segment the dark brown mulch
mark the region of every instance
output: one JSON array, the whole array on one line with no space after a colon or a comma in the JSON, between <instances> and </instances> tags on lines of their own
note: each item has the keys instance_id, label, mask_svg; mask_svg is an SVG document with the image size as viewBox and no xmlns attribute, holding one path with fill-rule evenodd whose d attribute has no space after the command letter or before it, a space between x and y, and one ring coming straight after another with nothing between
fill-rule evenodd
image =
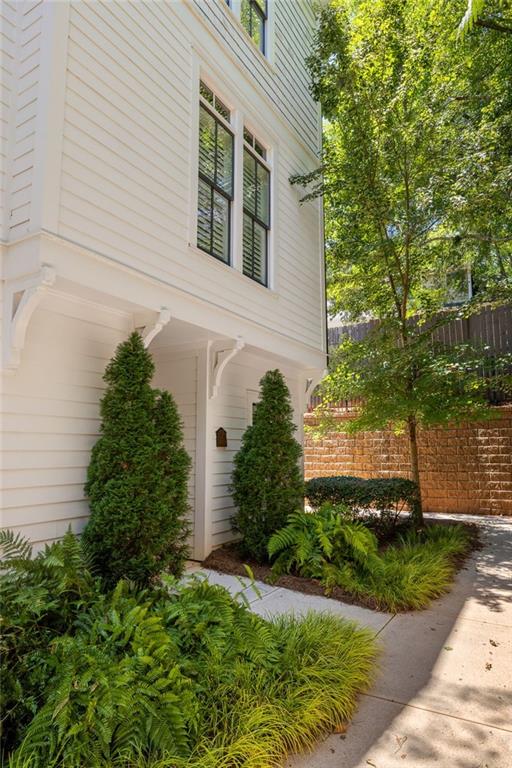
<instances>
[{"instance_id":1,"label":"dark brown mulch","mask_svg":"<svg viewBox=\"0 0 512 768\"><path fill-rule=\"evenodd\" d=\"M324 588L318 580L292 575L285 575L275 578L269 565L261 565L250 559L241 555L236 543L230 543L216 549L201 563L205 567L223 573L239 576L248 576L245 565L249 566L256 580L306 594L324 596L341 602L375 610L377 609L375 601L370 598L361 598L347 592L340 587L336 587L326 596ZM463 523L470 534L470 547L468 551L455 559L456 569L460 570L471 553L475 550L481 548L478 525L471 523ZM441 520L434 523L427 521L427 525L438 524L443 525L453 522Z\"/></svg>"}]
</instances>

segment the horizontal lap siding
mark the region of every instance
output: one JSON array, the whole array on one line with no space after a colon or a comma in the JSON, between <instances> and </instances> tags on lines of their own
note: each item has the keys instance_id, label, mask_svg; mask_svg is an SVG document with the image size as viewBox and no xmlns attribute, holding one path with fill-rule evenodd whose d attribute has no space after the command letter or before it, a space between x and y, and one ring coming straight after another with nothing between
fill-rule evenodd
<instances>
[{"instance_id":1,"label":"horizontal lap siding","mask_svg":"<svg viewBox=\"0 0 512 768\"><path fill-rule=\"evenodd\" d=\"M223 40L235 55L239 64L269 97L275 107L290 124L297 134L312 151L317 152L319 137L318 108L309 93L309 80L304 59L310 51L313 25L312 15L306 0L279 0L269 3L269 13L273 14L274 36L274 71L267 66L241 26L233 22L215 0L194 0L195 6L211 25L219 39Z\"/></svg>"},{"instance_id":2,"label":"horizontal lap siding","mask_svg":"<svg viewBox=\"0 0 512 768\"><path fill-rule=\"evenodd\" d=\"M210 505L211 513L211 542L213 547L233 539L234 535L231 529L231 519L236 511L229 491L234 458L241 445L242 436L249 423L248 391L258 392L260 379L267 370L280 367L278 363L241 352L228 365L224 372L220 389L215 399L211 401L212 419L215 429L221 426L227 430L228 448L215 448L215 434L210 435L212 464L211 473ZM290 391L295 411L295 421L302 419L298 406L298 382L296 377L290 372L284 371Z\"/></svg>"},{"instance_id":3,"label":"horizontal lap siding","mask_svg":"<svg viewBox=\"0 0 512 768\"><path fill-rule=\"evenodd\" d=\"M189 517L192 527L192 535L190 539L190 548L194 548L194 538L193 534L195 513L196 457L196 419L197 397L197 357L194 353L186 354L173 354L170 350L156 349L153 352L156 369L153 385L171 392L176 402L183 426L184 444L192 463L188 486Z\"/></svg>"},{"instance_id":4,"label":"horizontal lap siding","mask_svg":"<svg viewBox=\"0 0 512 768\"><path fill-rule=\"evenodd\" d=\"M20 367L15 374L4 378L2 455L2 524L28 535L37 545L63 536L69 525L78 533L83 527L89 514L83 490L90 453L99 433L99 401L104 390L103 371L115 348L127 335L127 321L123 316L104 311L97 307L53 296L44 300L33 316L28 330Z\"/></svg>"},{"instance_id":5,"label":"horizontal lap siding","mask_svg":"<svg viewBox=\"0 0 512 768\"><path fill-rule=\"evenodd\" d=\"M11 239L25 234L30 228L37 116L43 4L41 0L35 2L26 0L15 3L2 2L2 60L3 69L2 80L4 93L2 107L2 146L7 152L1 157L4 164L2 175L2 200L7 199L6 224L6 233Z\"/></svg>"},{"instance_id":6,"label":"horizontal lap siding","mask_svg":"<svg viewBox=\"0 0 512 768\"><path fill-rule=\"evenodd\" d=\"M299 205L297 191L289 185L289 175L311 167L311 157L297 141L307 139L297 131L317 122L307 95L303 65L296 62L303 43L301 28L306 22L302 12L291 13L291 8L276 6L276 70L274 74L260 61L257 69L270 78L275 99L286 98L281 117L269 116L283 134L278 147L276 250L278 300L213 260L188 248L191 184L196 171L190 164L194 88L192 50L196 33L206 34L197 15L172 4L113 2L109 3L73 3L70 9L59 226L60 235L146 272L179 289L319 349L323 344L318 204ZM249 40L231 23L230 27L249 57L258 57ZM219 8L214 4L200 4L215 28ZM284 41L285 15L293 21ZM284 114L292 129L288 129L279 122ZM219 67L226 52L219 46ZM255 93L266 83L255 80ZM295 139L293 119L298 125ZM222 36L215 32L222 46Z\"/></svg>"}]
</instances>

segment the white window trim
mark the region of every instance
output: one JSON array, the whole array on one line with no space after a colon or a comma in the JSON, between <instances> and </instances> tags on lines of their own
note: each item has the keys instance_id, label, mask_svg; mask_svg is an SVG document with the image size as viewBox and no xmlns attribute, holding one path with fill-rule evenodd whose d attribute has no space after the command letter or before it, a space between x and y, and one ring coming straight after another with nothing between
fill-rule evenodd
<instances>
[{"instance_id":1,"label":"white window trim","mask_svg":"<svg viewBox=\"0 0 512 768\"><path fill-rule=\"evenodd\" d=\"M278 227L277 184L278 160L278 143L276 138L270 135L238 98L226 94L233 94L233 90L225 80L212 73L209 65L203 64L199 56L194 54L192 66L193 86L191 112L191 132L190 151L191 167L189 213L189 248L195 252L200 250L197 245L197 210L198 188L199 136L199 110L202 99L200 92L200 81L204 82L222 101L231 110L231 122L227 124L234 135L234 197L231 203L231 244L230 263L226 264L220 260L201 251L206 257L218 262L222 268L235 270L245 280L265 291L271 293L277 292L276 248ZM243 274L243 152L246 145L243 136L244 126L250 131L266 150L266 160L261 159L270 172L270 228L268 233L267 280L266 286Z\"/></svg>"}]
</instances>

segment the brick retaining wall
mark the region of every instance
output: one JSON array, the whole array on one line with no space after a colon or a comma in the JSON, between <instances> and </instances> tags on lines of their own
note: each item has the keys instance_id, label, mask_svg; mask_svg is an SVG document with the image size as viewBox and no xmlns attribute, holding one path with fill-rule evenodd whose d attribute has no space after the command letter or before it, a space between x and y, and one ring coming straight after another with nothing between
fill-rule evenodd
<instances>
[{"instance_id":1,"label":"brick retaining wall","mask_svg":"<svg viewBox=\"0 0 512 768\"><path fill-rule=\"evenodd\" d=\"M486 422L469 424L447 429L441 428L420 432L419 445L424 511L512 515L512 406L503 406L495 410L500 413L500 418ZM338 432L327 434L317 441L310 435L306 435L304 449L305 474L307 479L317 476L350 475L365 477L410 476L407 441L404 436L397 437L390 431L365 432L354 435ZM306 413L305 424L315 424L314 416ZM351 418L351 414L341 414L337 417L342 422Z\"/></svg>"}]
</instances>

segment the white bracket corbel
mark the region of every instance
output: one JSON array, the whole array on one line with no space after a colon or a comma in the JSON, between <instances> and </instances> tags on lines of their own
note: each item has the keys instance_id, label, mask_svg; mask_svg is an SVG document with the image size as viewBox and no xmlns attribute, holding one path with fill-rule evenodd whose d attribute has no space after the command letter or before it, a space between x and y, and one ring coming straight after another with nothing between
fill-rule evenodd
<instances>
[{"instance_id":1,"label":"white bracket corbel","mask_svg":"<svg viewBox=\"0 0 512 768\"><path fill-rule=\"evenodd\" d=\"M171 320L171 314L169 309L162 307L155 320L154 314L150 317L141 318L140 315L135 324L136 330L138 330L142 337L146 350L157 335Z\"/></svg>"},{"instance_id":2,"label":"white bracket corbel","mask_svg":"<svg viewBox=\"0 0 512 768\"><path fill-rule=\"evenodd\" d=\"M219 342L219 348L210 350L211 358L211 369L209 379L209 398L212 399L217 395L225 368L235 355L244 348L245 343L240 336L230 342Z\"/></svg>"},{"instance_id":3,"label":"white bracket corbel","mask_svg":"<svg viewBox=\"0 0 512 768\"><path fill-rule=\"evenodd\" d=\"M54 284L56 280L56 273L53 267L47 265L43 265L37 273L28 275L11 281L7 280L4 285L2 370L6 373L14 373L19 366L21 359L21 355L25 342L26 332L31 318L36 308L45 294Z\"/></svg>"},{"instance_id":4,"label":"white bracket corbel","mask_svg":"<svg viewBox=\"0 0 512 768\"><path fill-rule=\"evenodd\" d=\"M312 395L315 389L320 382L328 373L327 369L322 370L316 369L318 370L310 370L310 376L306 378L305 383L305 404L309 403L310 398Z\"/></svg>"}]
</instances>

